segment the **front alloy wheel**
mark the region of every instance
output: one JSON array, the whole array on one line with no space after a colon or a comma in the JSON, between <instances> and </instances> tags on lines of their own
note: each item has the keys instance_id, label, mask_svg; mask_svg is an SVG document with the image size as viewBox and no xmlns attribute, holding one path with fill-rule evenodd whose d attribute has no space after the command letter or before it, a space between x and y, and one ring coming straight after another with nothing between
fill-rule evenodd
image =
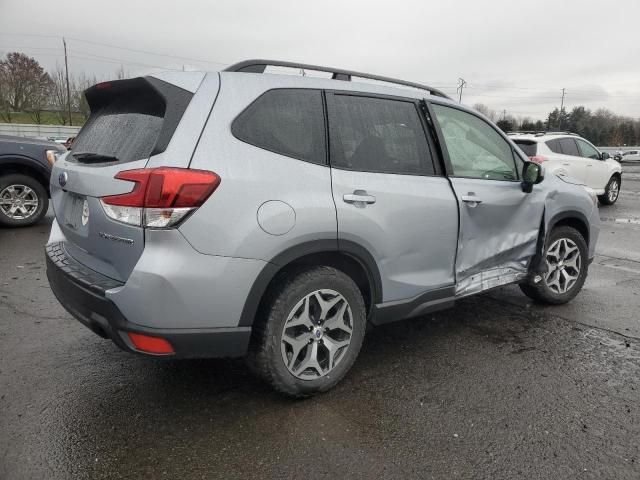
<instances>
[{"instance_id":1,"label":"front alloy wheel","mask_svg":"<svg viewBox=\"0 0 640 480\"><path fill-rule=\"evenodd\" d=\"M617 200L619 196L621 185L621 179L617 174L611 177L605 188L605 192L603 195L599 195L598 198L601 204L606 205L613 205Z\"/></svg>"},{"instance_id":2,"label":"front alloy wheel","mask_svg":"<svg viewBox=\"0 0 640 480\"><path fill-rule=\"evenodd\" d=\"M544 280L551 291L558 294L564 294L570 290L576 283L580 275L582 260L579 248L571 239L566 238L562 238L555 241L548 249L546 255L546 259L548 270L545 276Z\"/></svg>"},{"instance_id":3,"label":"front alloy wheel","mask_svg":"<svg viewBox=\"0 0 640 480\"><path fill-rule=\"evenodd\" d=\"M48 206L48 197L46 189L35 178L22 174L9 174L0 177L0 226L18 227L31 225L39 221L46 213Z\"/></svg>"},{"instance_id":4,"label":"front alloy wheel","mask_svg":"<svg viewBox=\"0 0 640 480\"><path fill-rule=\"evenodd\" d=\"M613 203L617 200L619 193L620 186L618 180L614 178L611 183L610 185L607 193L609 202Z\"/></svg>"},{"instance_id":5,"label":"front alloy wheel","mask_svg":"<svg viewBox=\"0 0 640 480\"><path fill-rule=\"evenodd\" d=\"M29 186L18 184L14 184L6 187L0 192L0 209L7 218L14 220L25 220L34 215L38 209L39 201L35 192Z\"/></svg>"},{"instance_id":6,"label":"front alloy wheel","mask_svg":"<svg viewBox=\"0 0 640 480\"><path fill-rule=\"evenodd\" d=\"M587 243L581 233L571 226L562 226L553 229L546 242L548 246L544 254L547 271L541 276L534 274L525 282L520 284L521 290L530 298L541 303L558 305L566 303L573 299L580 291L586 279L588 271L588 248Z\"/></svg>"}]
</instances>

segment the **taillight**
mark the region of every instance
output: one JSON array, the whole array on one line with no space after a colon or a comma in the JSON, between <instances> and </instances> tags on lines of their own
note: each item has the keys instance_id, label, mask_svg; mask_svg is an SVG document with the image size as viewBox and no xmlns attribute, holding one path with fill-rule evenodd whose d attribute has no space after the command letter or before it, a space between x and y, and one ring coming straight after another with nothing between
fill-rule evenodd
<instances>
[{"instance_id":1,"label":"taillight","mask_svg":"<svg viewBox=\"0 0 640 480\"><path fill-rule=\"evenodd\" d=\"M536 163L540 164L544 162L548 161L548 159L546 156L540 155L537 155L529 157L531 161Z\"/></svg>"},{"instance_id":2,"label":"taillight","mask_svg":"<svg viewBox=\"0 0 640 480\"><path fill-rule=\"evenodd\" d=\"M123 171L116 174L115 178L134 182L134 188L127 193L102 197L101 202L107 216L117 221L128 224L152 228L167 228L174 227L189 214L202 205L218 186L221 180L217 174L207 171L166 167L150 169L142 169Z\"/></svg>"}]
</instances>

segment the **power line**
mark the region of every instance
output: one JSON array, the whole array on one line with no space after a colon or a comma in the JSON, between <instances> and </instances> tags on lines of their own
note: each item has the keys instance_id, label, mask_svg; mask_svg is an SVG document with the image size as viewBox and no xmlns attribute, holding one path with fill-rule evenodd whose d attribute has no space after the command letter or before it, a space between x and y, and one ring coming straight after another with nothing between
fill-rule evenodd
<instances>
[{"instance_id":1,"label":"power line","mask_svg":"<svg viewBox=\"0 0 640 480\"><path fill-rule=\"evenodd\" d=\"M457 91L459 91L459 103L461 103L463 90L467 83L463 78L459 78L458 81L459 82L458 85Z\"/></svg>"},{"instance_id":2,"label":"power line","mask_svg":"<svg viewBox=\"0 0 640 480\"><path fill-rule=\"evenodd\" d=\"M558 127L559 131L561 129L562 119L562 114L564 110L564 106L565 90L567 89L563 88L562 89L562 95L560 111L558 117Z\"/></svg>"},{"instance_id":3,"label":"power line","mask_svg":"<svg viewBox=\"0 0 640 480\"><path fill-rule=\"evenodd\" d=\"M66 81L67 99L68 111L69 121L69 125L72 126L71 105L70 93L69 76L68 67L67 46L66 41L64 37L62 38L64 50L65 68Z\"/></svg>"},{"instance_id":4,"label":"power line","mask_svg":"<svg viewBox=\"0 0 640 480\"><path fill-rule=\"evenodd\" d=\"M83 39L76 37L66 37L67 40L71 40L77 42L117 49L139 53L169 58L186 60L194 62L215 64L222 65L227 65L233 62L222 62L217 60L201 59L195 58L156 52L128 47L125 47L112 44ZM19 36L45 38L60 38L59 36L34 34L22 34L0 33L0 35L9 36Z\"/></svg>"}]
</instances>

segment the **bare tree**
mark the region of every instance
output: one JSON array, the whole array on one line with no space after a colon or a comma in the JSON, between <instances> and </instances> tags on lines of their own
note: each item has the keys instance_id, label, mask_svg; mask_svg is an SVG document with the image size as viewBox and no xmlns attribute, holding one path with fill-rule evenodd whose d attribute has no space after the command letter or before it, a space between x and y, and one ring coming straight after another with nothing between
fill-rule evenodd
<instances>
[{"instance_id":1,"label":"bare tree","mask_svg":"<svg viewBox=\"0 0 640 480\"><path fill-rule=\"evenodd\" d=\"M119 69L116 72L116 78L119 80L125 79L130 77L130 73L126 70L124 68L122 64Z\"/></svg>"},{"instance_id":2,"label":"bare tree","mask_svg":"<svg viewBox=\"0 0 640 480\"><path fill-rule=\"evenodd\" d=\"M475 110L481 113L487 117L492 121L496 121L498 117L498 115L496 111L491 109L487 106L483 104L479 103L478 103L473 106Z\"/></svg>"},{"instance_id":3,"label":"bare tree","mask_svg":"<svg viewBox=\"0 0 640 480\"><path fill-rule=\"evenodd\" d=\"M33 94L30 106L27 110L31 119L37 124L42 124L42 115L43 111L49 104L52 88L53 90L53 80L47 75L48 81L43 85L41 89L37 91Z\"/></svg>"},{"instance_id":4,"label":"bare tree","mask_svg":"<svg viewBox=\"0 0 640 480\"><path fill-rule=\"evenodd\" d=\"M11 112L29 111L34 109L41 110L44 105L47 94L52 85L52 81L49 75L36 60L22 53L13 52L7 54L6 58L0 62L0 77L1 93L3 117L9 121L11 120Z\"/></svg>"},{"instance_id":5,"label":"bare tree","mask_svg":"<svg viewBox=\"0 0 640 480\"><path fill-rule=\"evenodd\" d=\"M67 97L66 79L64 70L60 65L56 65L56 69L51 74L53 84L51 89L50 102L56 113L56 117L60 121L62 125L66 125L68 121L68 117L67 108L69 99Z\"/></svg>"},{"instance_id":6,"label":"bare tree","mask_svg":"<svg viewBox=\"0 0 640 480\"><path fill-rule=\"evenodd\" d=\"M0 119L8 123L11 123L12 117L12 113L11 108L8 101L8 89L6 84L2 79L0 71Z\"/></svg>"},{"instance_id":7,"label":"bare tree","mask_svg":"<svg viewBox=\"0 0 640 480\"><path fill-rule=\"evenodd\" d=\"M90 110L84 94L85 90L99 82L95 76L88 76L82 73L74 79L74 89L72 103L73 108L81 113L86 120L90 114Z\"/></svg>"}]
</instances>

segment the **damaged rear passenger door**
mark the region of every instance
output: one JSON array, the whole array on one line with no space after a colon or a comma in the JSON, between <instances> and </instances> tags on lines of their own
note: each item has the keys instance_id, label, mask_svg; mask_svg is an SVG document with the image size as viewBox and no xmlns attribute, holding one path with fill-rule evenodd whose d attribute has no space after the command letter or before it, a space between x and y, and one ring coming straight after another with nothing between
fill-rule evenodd
<instances>
[{"instance_id":1,"label":"damaged rear passenger door","mask_svg":"<svg viewBox=\"0 0 640 480\"><path fill-rule=\"evenodd\" d=\"M515 152L508 140L493 126L480 117L454 106L431 103L430 109L442 149L448 175L457 198L460 215L460 226L456 264L456 296L467 295L524 278L535 251L544 208L543 196L539 188L530 193L523 192L520 179L524 162Z\"/></svg>"}]
</instances>

